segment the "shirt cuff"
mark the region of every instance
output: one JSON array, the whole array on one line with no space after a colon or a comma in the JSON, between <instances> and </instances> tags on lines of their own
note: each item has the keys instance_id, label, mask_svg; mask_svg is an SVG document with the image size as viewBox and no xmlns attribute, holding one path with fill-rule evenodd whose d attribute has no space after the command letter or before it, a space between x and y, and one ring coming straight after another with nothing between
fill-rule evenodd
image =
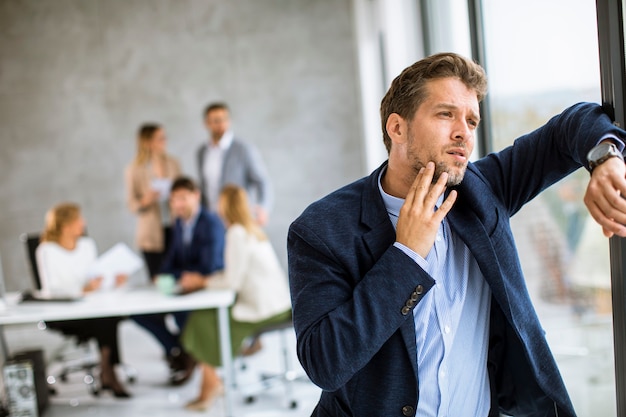
<instances>
[{"instance_id":1,"label":"shirt cuff","mask_svg":"<svg viewBox=\"0 0 626 417\"><path fill-rule=\"evenodd\" d=\"M427 266L428 266L428 262L418 254L411 249L402 244L398 242L394 242L394 246L399 249L412 259L415 262L423 269L426 270Z\"/></svg>"},{"instance_id":2,"label":"shirt cuff","mask_svg":"<svg viewBox=\"0 0 626 417\"><path fill-rule=\"evenodd\" d=\"M596 145L597 145L606 140L611 140L615 145L621 153L623 153L625 148L625 145L623 141L614 135L610 134L606 134L598 141Z\"/></svg>"}]
</instances>

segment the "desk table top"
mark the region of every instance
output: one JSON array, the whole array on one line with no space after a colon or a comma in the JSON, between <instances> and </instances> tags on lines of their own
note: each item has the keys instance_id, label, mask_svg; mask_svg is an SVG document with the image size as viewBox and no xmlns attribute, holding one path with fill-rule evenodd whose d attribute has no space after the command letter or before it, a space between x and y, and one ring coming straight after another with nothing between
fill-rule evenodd
<instances>
[{"instance_id":1,"label":"desk table top","mask_svg":"<svg viewBox=\"0 0 626 417\"><path fill-rule=\"evenodd\" d=\"M232 290L204 290L184 295L165 295L159 292L153 287L118 289L93 293L74 301L37 301L19 302L19 293L9 293L5 298L4 308L0 308L0 325L35 323L41 321L49 321L68 320L155 313L206 309L224 307L228 307L234 303L235 295Z\"/></svg>"}]
</instances>

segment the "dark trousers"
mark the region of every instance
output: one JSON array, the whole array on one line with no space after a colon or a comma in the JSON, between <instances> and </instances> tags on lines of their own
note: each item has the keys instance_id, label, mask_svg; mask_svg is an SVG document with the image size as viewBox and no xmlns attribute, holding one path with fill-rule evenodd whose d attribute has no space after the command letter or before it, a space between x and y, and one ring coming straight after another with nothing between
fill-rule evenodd
<instances>
[{"instance_id":1,"label":"dark trousers","mask_svg":"<svg viewBox=\"0 0 626 417\"><path fill-rule=\"evenodd\" d=\"M159 273L164 257L164 252L148 252L142 251L143 256L147 267L150 279L153 280L155 276Z\"/></svg>"},{"instance_id":2,"label":"dark trousers","mask_svg":"<svg viewBox=\"0 0 626 417\"><path fill-rule=\"evenodd\" d=\"M86 341L92 338L96 340L100 349L107 346L110 350L110 364L115 365L120 363L117 328L118 324L122 319L118 317L113 317L109 318L103 318L46 322L46 324L49 328L60 331L64 334L78 337L80 341Z\"/></svg>"},{"instance_id":3,"label":"dark trousers","mask_svg":"<svg viewBox=\"0 0 626 417\"><path fill-rule=\"evenodd\" d=\"M168 225L163 227L164 241L164 248L162 252L154 251L142 251L143 256L148 270L151 281L158 274L160 273L161 267L170 244L170 242L172 231L172 227Z\"/></svg>"},{"instance_id":4,"label":"dark trousers","mask_svg":"<svg viewBox=\"0 0 626 417\"><path fill-rule=\"evenodd\" d=\"M134 321L152 334L162 346L167 356L170 356L177 351L182 353L183 349L179 339L180 333L174 333L169 330L166 325L165 318L167 314L172 315L180 332L181 332L185 325L189 314L188 310L183 312L161 313L157 314L137 315L131 317Z\"/></svg>"}]
</instances>

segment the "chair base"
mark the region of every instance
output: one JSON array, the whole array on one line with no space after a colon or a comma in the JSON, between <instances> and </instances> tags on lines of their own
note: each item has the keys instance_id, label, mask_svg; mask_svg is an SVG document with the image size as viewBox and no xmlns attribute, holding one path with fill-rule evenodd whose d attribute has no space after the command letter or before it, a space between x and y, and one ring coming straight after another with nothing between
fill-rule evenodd
<instances>
[{"instance_id":1,"label":"chair base","mask_svg":"<svg viewBox=\"0 0 626 417\"><path fill-rule=\"evenodd\" d=\"M280 371L275 373L261 373L258 377L258 381L248 382L241 384L235 383L235 388L242 394L245 404L251 404L255 402L260 394L264 392L279 386L284 387L285 391L284 399L286 408L290 409L294 409L298 407L298 402L295 398L293 392L293 383L299 380L308 380L304 374L300 375L295 371L292 365L290 346L288 337L293 331L293 326L291 321L273 325L253 336L253 340L272 333L277 334L280 351L282 365ZM236 358L240 362L234 369L246 370L247 366L246 361L247 357L240 356Z\"/></svg>"},{"instance_id":2,"label":"chair base","mask_svg":"<svg viewBox=\"0 0 626 417\"><path fill-rule=\"evenodd\" d=\"M47 375L48 391L51 395L57 395L57 382L66 383L71 375L79 373L84 373L82 380L91 394L96 397L100 396L101 388L99 378L95 377L99 374L100 361L98 349L93 341L89 341L78 343L73 338L68 338L63 345L53 356L51 362L60 365L60 369L57 373ZM135 369L127 365L121 365L125 374L126 381L131 384L135 382L137 378L137 373Z\"/></svg>"}]
</instances>

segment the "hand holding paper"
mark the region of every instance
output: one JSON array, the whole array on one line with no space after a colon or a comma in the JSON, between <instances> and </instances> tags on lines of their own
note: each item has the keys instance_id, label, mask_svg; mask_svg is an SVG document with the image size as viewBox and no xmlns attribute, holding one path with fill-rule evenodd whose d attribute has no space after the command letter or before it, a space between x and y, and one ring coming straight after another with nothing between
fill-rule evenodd
<instances>
[{"instance_id":1,"label":"hand holding paper","mask_svg":"<svg viewBox=\"0 0 626 417\"><path fill-rule=\"evenodd\" d=\"M112 289L119 283L126 280L118 277L121 276L127 277L140 269L143 265L142 259L136 254L124 243L118 243L99 256L95 263L90 268L90 276L99 276L103 277L101 289Z\"/></svg>"}]
</instances>

